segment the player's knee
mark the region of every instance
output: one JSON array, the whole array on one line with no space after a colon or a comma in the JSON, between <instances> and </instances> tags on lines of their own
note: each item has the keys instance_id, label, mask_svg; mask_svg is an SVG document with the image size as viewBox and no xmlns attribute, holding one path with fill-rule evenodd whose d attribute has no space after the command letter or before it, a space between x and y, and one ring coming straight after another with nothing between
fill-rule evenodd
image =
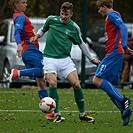
<instances>
[{"instance_id":1,"label":"player's knee","mask_svg":"<svg viewBox=\"0 0 133 133\"><path fill-rule=\"evenodd\" d=\"M96 81L94 77L92 81L95 86L96 82Z\"/></svg>"},{"instance_id":2,"label":"player's knee","mask_svg":"<svg viewBox=\"0 0 133 133\"><path fill-rule=\"evenodd\" d=\"M72 84L72 87L75 89L73 90L77 90L81 88L81 87L79 82L74 82L76 83Z\"/></svg>"},{"instance_id":3,"label":"player's knee","mask_svg":"<svg viewBox=\"0 0 133 133\"><path fill-rule=\"evenodd\" d=\"M95 86L98 86L97 77L96 79L95 75L92 81Z\"/></svg>"},{"instance_id":4,"label":"player's knee","mask_svg":"<svg viewBox=\"0 0 133 133\"><path fill-rule=\"evenodd\" d=\"M57 86L57 82L55 81L49 81L49 86L56 87Z\"/></svg>"},{"instance_id":5,"label":"player's knee","mask_svg":"<svg viewBox=\"0 0 133 133\"><path fill-rule=\"evenodd\" d=\"M100 85L103 81L103 79L95 76L94 77L92 81L95 86L99 87Z\"/></svg>"}]
</instances>

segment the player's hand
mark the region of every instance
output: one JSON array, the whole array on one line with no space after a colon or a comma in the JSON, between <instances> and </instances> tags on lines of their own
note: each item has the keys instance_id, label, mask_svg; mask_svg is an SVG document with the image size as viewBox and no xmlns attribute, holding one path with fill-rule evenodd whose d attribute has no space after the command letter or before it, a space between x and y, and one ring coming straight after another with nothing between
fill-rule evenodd
<instances>
[{"instance_id":1,"label":"player's hand","mask_svg":"<svg viewBox=\"0 0 133 133\"><path fill-rule=\"evenodd\" d=\"M17 47L17 54L18 58L21 58L21 56L23 52L23 48L21 44L18 44Z\"/></svg>"},{"instance_id":2,"label":"player's hand","mask_svg":"<svg viewBox=\"0 0 133 133\"><path fill-rule=\"evenodd\" d=\"M124 50L126 54L131 55L133 55L133 50L131 50L128 46L128 48Z\"/></svg>"},{"instance_id":3,"label":"player's hand","mask_svg":"<svg viewBox=\"0 0 133 133\"><path fill-rule=\"evenodd\" d=\"M91 61L92 63L98 66L100 62L100 60L95 59Z\"/></svg>"},{"instance_id":4,"label":"player's hand","mask_svg":"<svg viewBox=\"0 0 133 133\"><path fill-rule=\"evenodd\" d=\"M34 44L37 39L36 36L30 38L30 43Z\"/></svg>"},{"instance_id":5,"label":"player's hand","mask_svg":"<svg viewBox=\"0 0 133 133\"><path fill-rule=\"evenodd\" d=\"M30 43L33 43L34 44L39 37L40 39L40 35L38 34L34 35L36 36L30 38Z\"/></svg>"}]
</instances>

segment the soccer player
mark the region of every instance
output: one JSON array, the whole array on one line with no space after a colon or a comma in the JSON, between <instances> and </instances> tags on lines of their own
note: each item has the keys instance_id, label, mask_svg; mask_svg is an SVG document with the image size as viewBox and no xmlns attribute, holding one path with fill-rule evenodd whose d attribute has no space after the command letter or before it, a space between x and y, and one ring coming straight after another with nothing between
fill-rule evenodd
<instances>
[{"instance_id":1,"label":"soccer player","mask_svg":"<svg viewBox=\"0 0 133 133\"><path fill-rule=\"evenodd\" d=\"M46 40L46 45L44 51L44 56L43 60L44 64L44 69L46 76L47 81L48 79L49 87L49 91L50 89L49 96L51 97L56 101L55 118L52 122L60 122L62 121L61 116L61 114L59 110L59 99L57 91L57 77L67 79L72 86L74 90L74 94L75 100L79 110L79 116L80 120L83 120L89 122L94 122L94 118L89 116L85 114L84 103L84 96L80 84L77 72L74 64L70 57L71 47L72 49L72 44L77 44L81 49L86 56L90 59L92 63L98 65L100 61L92 57L87 46L83 41L81 35L80 29L78 25L73 21L72 22L71 18L73 15L73 4L68 2L64 2L61 6L60 11L60 16L49 16L46 21L42 28L38 31L35 37L31 38L31 42L35 41L42 36L43 36L44 33L48 31L47 37Z\"/></svg>"},{"instance_id":2,"label":"soccer player","mask_svg":"<svg viewBox=\"0 0 133 133\"><path fill-rule=\"evenodd\" d=\"M36 42L33 44L30 43L30 38L35 36L34 29L29 19L24 13L26 9L27 5L27 0L10 0L13 6L14 10L13 19L15 30L14 36L17 44L17 53L19 58L23 57L22 58L22 59L27 69L23 70L21 70L13 69L10 76L10 81L14 80L21 76L29 76L35 78L38 86L38 93L40 100L43 98L48 96L48 93L46 88L45 81L43 78L42 70L43 66L42 63L43 57L42 52L39 51L39 46L38 41L34 41ZM54 117L53 112L51 117L53 118ZM47 114L46 117L47 119Z\"/></svg>"},{"instance_id":3,"label":"soccer player","mask_svg":"<svg viewBox=\"0 0 133 133\"><path fill-rule=\"evenodd\" d=\"M124 55L124 51L128 54L132 54L133 51L127 46L127 39L128 35L127 28L124 23L120 15L117 11L113 10L113 0L97 0L98 12L99 13L104 17L106 17L105 22L105 26L107 38L106 45L106 54L105 58L101 61L97 69L94 77L93 80L94 85L95 85L107 93L107 94L115 105L117 106L121 113L123 121L123 126L126 126L129 122L132 111L129 107L130 107L131 101L130 99L125 97L121 94L119 92L115 86L111 83L117 83L119 79L121 70L122 70L122 63Z\"/></svg>"}]
</instances>

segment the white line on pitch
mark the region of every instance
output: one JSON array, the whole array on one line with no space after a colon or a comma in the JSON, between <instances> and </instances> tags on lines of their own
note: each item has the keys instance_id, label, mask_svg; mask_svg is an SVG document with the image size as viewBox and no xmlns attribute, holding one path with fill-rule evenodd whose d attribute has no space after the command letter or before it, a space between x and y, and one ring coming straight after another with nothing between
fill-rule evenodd
<instances>
[{"instance_id":1,"label":"white line on pitch","mask_svg":"<svg viewBox=\"0 0 133 133\"><path fill-rule=\"evenodd\" d=\"M20 90L20 92L12 91L3 91L1 92L0 93L1 94L7 94L5 93L12 94L22 94L20 93L30 94L31 93L31 94L35 92L30 92L25 91L21 92ZM94 93L95 94L107 94L103 92L90 91L90 94ZM133 95L133 93L131 92L124 92L124 94L128 94Z\"/></svg>"},{"instance_id":2,"label":"white line on pitch","mask_svg":"<svg viewBox=\"0 0 133 133\"><path fill-rule=\"evenodd\" d=\"M0 112L42 112L39 110L0 110ZM91 110L89 111L85 111L88 112L101 113L118 113L120 111L97 111ZM78 111L69 111L71 110L67 111L68 110L64 111L66 110L62 110L59 112L67 112L65 113L69 112L67 113L72 112L80 112Z\"/></svg>"}]
</instances>

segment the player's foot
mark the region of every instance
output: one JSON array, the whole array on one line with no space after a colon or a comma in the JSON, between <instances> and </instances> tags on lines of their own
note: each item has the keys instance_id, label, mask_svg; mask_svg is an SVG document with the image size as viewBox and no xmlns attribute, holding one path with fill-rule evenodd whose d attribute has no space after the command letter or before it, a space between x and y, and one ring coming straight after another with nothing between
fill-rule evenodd
<instances>
[{"instance_id":1,"label":"player's foot","mask_svg":"<svg viewBox=\"0 0 133 133\"><path fill-rule=\"evenodd\" d=\"M94 123L95 119L94 121L94 118L89 116L85 114L86 115L81 116L79 115L80 120L83 121L81 120L86 121L92 123Z\"/></svg>"},{"instance_id":2,"label":"player's foot","mask_svg":"<svg viewBox=\"0 0 133 133\"><path fill-rule=\"evenodd\" d=\"M16 79L18 79L19 75L19 71L16 69L12 69L11 71L10 78L10 82L11 82Z\"/></svg>"},{"instance_id":3,"label":"player's foot","mask_svg":"<svg viewBox=\"0 0 133 133\"><path fill-rule=\"evenodd\" d=\"M62 115L56 115L54 118L53 122L60 122L65 121L65 118L63 117L60 116Z\"/></svg>"},{"instance_id":4,"label":"player's foot","mask_svg":"<svg viewBox=\"0 0 133 133\"><path fill-rule=\"evenodd\" d=\"M122 115L124 111L127 107L128 109L131 103L131 99L124 97L124 98L121 103L122 103L123 110L122 113Z\"/></svg>"},{"instance_id":5,"label":"player's foot","mask_svg":"<svg viewBox=\"0 0 133 133\"><path fill-rule=\"evenodd\" d=\"M50 113L47 113L46 115L46 119L49 120L53 120L54 118L54 111Z\"/></svg>"},{"instance_id":6,"label":"player's foot","mask_svg":"<svg viewBox=\"0 0 133 133\"><path fill-rule=\"evenodd\" d=\"M122 126L125 126L129 123L131 114L132 114L132 110L129 108L131 103L131 99L124 97L123 101L121 102L122 104L123 109L122 114L123 123Z\"/></svg>"},{"instance_id":7,"label":"player's foot","mask_svg":"<svg viewBox=\"0 0 133 133\"><path fill-rule=\"evenodd\" d=\"M122 116L123 122L122 126L124 126L128 125L128 124L130 120L130 116L132 115L132 110L130 108L126 108L123 112Z\"/></svg>"}]
</instances>

